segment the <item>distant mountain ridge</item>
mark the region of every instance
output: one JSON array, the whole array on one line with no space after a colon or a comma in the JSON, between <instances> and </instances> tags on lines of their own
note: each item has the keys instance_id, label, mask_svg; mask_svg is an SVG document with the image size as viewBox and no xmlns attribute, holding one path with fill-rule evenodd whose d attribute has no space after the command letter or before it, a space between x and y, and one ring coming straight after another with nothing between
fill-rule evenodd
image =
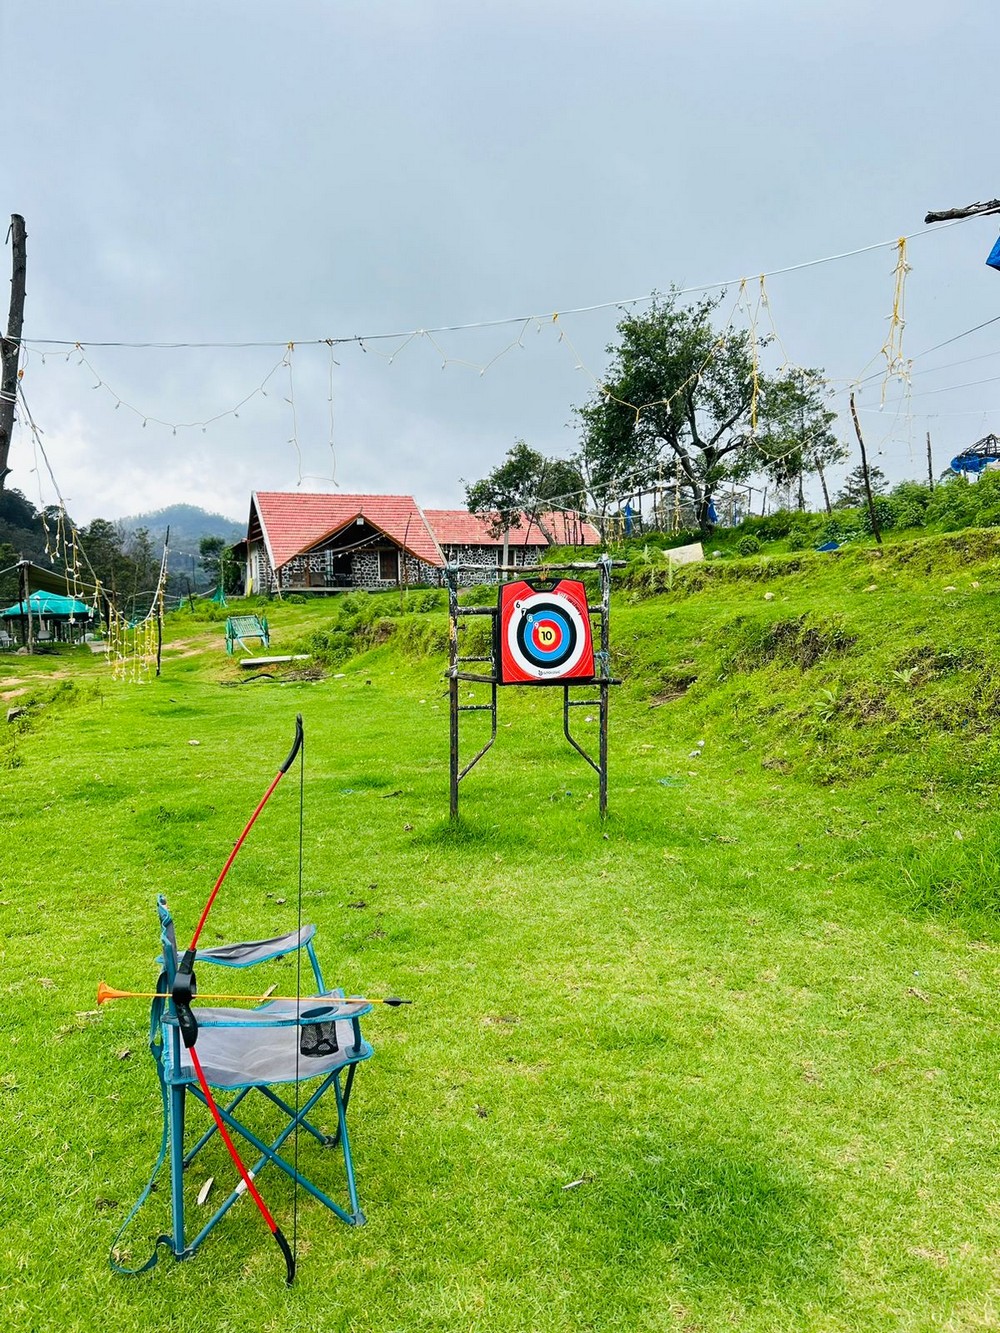
<instances>
[{"instance_id":1,"label":"distant mountain ridge","mask_svg":"<svg viewBox=\"0 0 1000 1333\"><path fill-rule=\"evenodd\" d=\"M168 525L170 529L171 546L186 546L193 542L196 550L198 540L205 536L221 537L230 542L238 540L245 535L246 524L218 513L211 512L190 504L175 504L158 510L124 517L115 521L130 531L140 528L146 528L154 542L161 541Z\"/></svg>"},{"instance_id":2,"label":"distant mountain ridge","mask_svg":"<svg viewBox=\"0 0 1000 1333\"><path fill-rule=\"evenodd\" d=\"M172 574L183 576L195 591L214 586L214 577L200 568L199 541L205 537L220 537L230 544L246 535L246 524L190 504L175 504L161 509L118 519L115 523L131 532L139 528L146 528L155 549L160 549L168 526L170 531L170 547L168 557L168 571Z\"/></svg>"}]
</instances>

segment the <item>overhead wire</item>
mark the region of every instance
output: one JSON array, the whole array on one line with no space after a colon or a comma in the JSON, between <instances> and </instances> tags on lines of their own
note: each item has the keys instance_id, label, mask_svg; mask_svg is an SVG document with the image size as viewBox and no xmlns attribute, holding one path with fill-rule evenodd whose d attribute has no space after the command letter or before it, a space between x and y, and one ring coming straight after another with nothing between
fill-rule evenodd
<instances>
[{"instance_id":1,"label":"overhead wire","mask_svg":"<svg viewBox=\"0 0 1000 1333\"><path fill-rule=\"evenodd\" d=\"M327 337L273 340L215 341L142 341L40 338L23 339L36 347L49 346L74 348L78 346L161 350L287 347L291 341L299 345L344 344L404 339L408 341L421 336L467 331L549 319L556 315L578 315L656 301L659 294L656 290L638 296L571 307L561 307L548 314L522 314L500 318L397 331ZM889 247L899 247L900 243L929 236L970 219L958 218L938 225L933 233L925 230L766 271L762 276L768 278L801 271ZM672 289L679 296L725 289L740 283L742 279L738 277Z\"/></svg>"}]
</instances>

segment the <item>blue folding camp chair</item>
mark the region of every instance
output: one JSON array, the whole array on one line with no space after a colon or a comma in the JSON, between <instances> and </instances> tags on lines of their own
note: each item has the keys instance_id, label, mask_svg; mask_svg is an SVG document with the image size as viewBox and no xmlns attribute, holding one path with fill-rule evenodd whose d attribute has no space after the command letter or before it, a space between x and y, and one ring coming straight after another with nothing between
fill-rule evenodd
<instances>
[{"instance_id":1,"label":"blue folding camp chair","mask_svg":"<svg viewBox=\"0 0 1000 1333\"><path fill-rule=\"evenodd\" d=\"M275 999L250 1009L199 1006L196 1010L198 1032L197 1051L208 1084L220 1094L214 1099L228 1131L251 1145L258 1157L248 1169L251 1179L272 1163L347 1224L362 1225L366 1218L359 1207L346 1118L357 1065L374 1053L361 1035L360 1020L373 1006L367 1001L345 1002L343 990L326 990L313 943L316 926L308 925L276 939L198 949L195 962L242 970L304 949L315 980L316 994L298 999ZM177 1010L170 996L179 963L174 925L163 895L157 897L161 941L160 974L150 1012L150 1049L156 1063L163 1104L163 1131L159 1155L151 1177L115 1238L109 1261L116 1272L132 1275L150 1270L163 1248L179 1259L190 1258L247 1188L240 1179L190 1241L186 1237L184 1172L217 1135L214 1120L185 1151L186 1098L188 1094L207 1106L181 1032ZM119 1240L149 1196L163 1162L169 1155L171 1190L171 1233L159 1236L149 1259L139 1267L125 1263L119 1253ZM297 1169L279 1150L299 1128L324 1148L341 1150L349 1206L341 1206ZM281 1129L268 1142L244 1121L244 1103L255 1092L280 1114ZM335 1095L337 1122L335 1133L327 1134L312 1121L314 1110L331 1087ZM313 1084L296 1088L294 1098L274 1090L282 1085Z\"/></svg>"}]
</instances>

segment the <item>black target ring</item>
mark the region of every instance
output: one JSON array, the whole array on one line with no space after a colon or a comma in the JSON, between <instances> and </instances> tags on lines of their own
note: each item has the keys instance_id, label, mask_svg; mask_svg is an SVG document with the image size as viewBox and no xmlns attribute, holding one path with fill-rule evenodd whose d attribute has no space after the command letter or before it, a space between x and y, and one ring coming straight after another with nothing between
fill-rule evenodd
<instances>
[{"instance_id":1,"label":"black target ring","mask_svg":"<svg viewBox=\"0 0 1000 1333\"><path fill-rule=\"evenodd\" d=\"M516 633L516 642L523 659L535 666L554 671L566 663L576 650L577 644L576 626L561 606L554 602L544 601L532 601L530 608L526 608L519 618Z\"/></svg>"}]
</instances>

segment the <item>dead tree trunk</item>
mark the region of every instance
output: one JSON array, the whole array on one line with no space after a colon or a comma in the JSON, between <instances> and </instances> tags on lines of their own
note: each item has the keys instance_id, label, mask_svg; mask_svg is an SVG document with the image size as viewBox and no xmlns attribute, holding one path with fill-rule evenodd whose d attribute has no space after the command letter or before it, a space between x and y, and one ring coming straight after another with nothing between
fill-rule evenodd
<instances>
[{"instance_id":1,"label":"dead tree trunk","mask_svg":"<svg viewBox=\"0 0 1000 1333\"><path fill-rule=\"evenodd\" d=\"M20 348L26 285L26 231L23 217L16 214L12 217L8 235L12 243L12 268L11 291L7 332L6 337L0 337L0 490L10 470L8 463L15 414Z\"/></svg>"},{"instance_id":2,"label":"dead tree trunk","mask_svg":"<svg viewBox=\"0 0 1000 1333\"><path fill-rule=\"evenodd\" d=\"M867 499L868 510L874 536L877 543L881 547L882 540L877 518L870 482L866 451L856 410L853 391L850 396L850 407L861 455L863 477Z\"/></svg>"}]
</instances>

